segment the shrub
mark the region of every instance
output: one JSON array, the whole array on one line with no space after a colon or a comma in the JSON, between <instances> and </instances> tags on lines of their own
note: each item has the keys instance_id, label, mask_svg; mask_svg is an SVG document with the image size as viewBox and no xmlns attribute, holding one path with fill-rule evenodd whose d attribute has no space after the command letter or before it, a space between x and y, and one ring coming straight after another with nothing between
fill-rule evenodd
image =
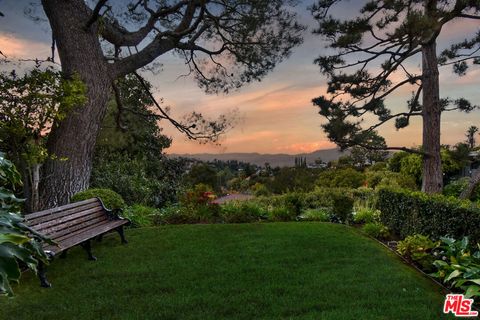
<instances>
[{"instance_id":1,"label":"shrub","mask_svg":"<svg viewBox=\"0 0 480 320\"><path fill-rule=\"evenodd\" d=\"M379 239L387 239L390 235L388 228L380 223L379 223L373 222L375 223L368 223L363 226L362 229L363 232L372 237Z\"/></svg>"},{"instance_id":2,"label":"shrub","mask_svg":"<svg viewBox=\"0 0 480 320\"><path fill-rule=\"evenodd\" d=\"M154 216L160 213L160 209L145 206L136 204L138 205L129 206L122 211L122 216L129 219L132 227L147 227L152 225L152 221Z\"/></svg>"},{"instance_id":3,"label":"shrub","mask_svg":"<svg viewBox=\"0 0 480 320\"><path fill-rule=\"evenodd\" d=\"M117 193L109 189L88 189L78 193L71 197L71 202L77 202L85 200L92 198L97 197L102 201L106 208L113 210L118 209L122 209L125 207L125 203L122 197Z\"/></svg>"},{"instance_id":4,"label":"shrub","mask_svg":"<svg viewBox=\"0 0 480 320\"><path fill-rule=\"evenodd\" d=\"M403 238L416 234L422 234L430 237L434 240L446 235L456 238L461 238L468 235L472 241L480 242L480 210L474 203L446 197L441 195L429 195L419 192L414 192L402 190L383 189L379 191L379 203L378 205L381 210L381 221L393 232Z\"/></svg>"},{"instance_id":5,"label":"shrub","mask_svg":"<svg viewBox=\"0 0 480 320\"><path fill-rule=\"evenodd\" d=\"M365 181L365 175L362 173L352 168L347 168L343 169L328 170L321 173L320 174L315 184L320 187L341 188L357 188L363 185Z\"/></svg>"},{"instance_id":6,"label":"shrub","mask_svg":"<svg viewBox=\"0 0 480 320\"><path fill-rule=\"evenodd\" d=\"M197 223L197 220L190 214L187 213L190 212L183 207L177 205L173 205L161 209L159 213L155 214L152 219L153 226L154 225L177 224Z\"/></svg>"},{"instance_id":7,"label":"shrub","mask_svg":"<svg viewBox=\"0 0 480 320\"><path fill-rule=\"evenodd\" d=\"M353 216L352 213L354 201L352 197L346 194L336 193L332 193L333 207L333 212L335 216L339 219L341 223L349 223L352 219Z\"/></svg>"},{"instance_id":8,"label":"shrub","mask_svg":"<svg viewBox=\"0 0 480 320\"><path fill-rule=\"evenodd\" d=\"M371 188L375 189L385 187L401 188L413 190L417 189L416 179L409 175L396 172L384 171L368 171L366 175L366 184Z\"/></svg>"},{"instance_id":9,"label":"shrub","mask_svg":"<svg viewBox=\"0 0 480 320\"><path fill-rule=\"evenodd\" d=\"M432 241L426 236L417 234L410 236L406 237L403 241L398 242L397 252L408 260L419 264L423 269L430 272L433 268L434 257L432 251L438 247L438 243Z\"/></svg>"},{"instance_id":10,"label":"shrub","mask_svg":"<svg viewBox=\"0 0 480 320\"><path fill-rule=\"evenodd\" d=\"M19 173L13 163L4 158L4 154L0 152L0 296L6 295L11 296L14 294L10 283L18 283L21 276L21 271L18 262L22 261L26 267L37 273L37 266L39 262L48 264L48 258L42 247L42 241L46 241L51 244L52 242L38 234L31 231L24 223L24 219L20 216L19 207L21 200L15 197L14 190L21 185L21 178Z\"/></svg>"},{"instance_id":11,"label":"shrub","mask_svg":"<svg viewBox=\"0 0 480 320\"><path fill-rule=\"evenodd\" d=\"M451 196L457 198L458 198L464 189L466 189L469 183L470 178L466 177L464 177L459 179L451 181L450 183L446 185L442 193L446 196ZM472 194L471 198L469 198L473 201L478 201L480 198L480 188L476 187Z\"/></svg>"},{"instance_id":12,"label":"shrub","mask_svg":"<svg viewBox=\"0 0 480 320\"><path fill-rule=\"evenodd\" d=\"M469 241L467 237L465 237L460 241L450 238L441 238L440 252L438 256L440 258L433 263L437 270L432 276L439 278L447 285L453 288L462 290L467 298L476 297L480 297L480 285L479 281L480 267L480 251L476 250L473 254L469 247Z\"/></svg>"},{"instance_id":13,"label":"shrub","mask_svg":"<svg viewBox=\"0 0 480 320\"><path fill-rule=\"evenodd\" d=\"M331 221L331 219L332 213L330 208L319 208L315 209L307 209L303 212L299 218L302 220L307 221L314 221L327 222Z\"/></svg>"},{"instance_id":14,"label":"shrub","mask_svg":"<svg viewBox=\"0 0 480 320\"><path fill-rule=\"evenodd\" d=\"M231 201L226 203L221 206L221 214L223 222L228 223L242 223L259 221L266 216L266 211L258 204L252 201Z\"/></svg>"},{"instance_id":15,"label":"shrub","mask_svg":"<svg viewBox=\"0 0 480 320\"><path fill-rule=\"evenodd\" d=\"M271 209L268 214L269 214L269 220L274 221L292 221L296 219L297 215L295 211L290 208L284 206L282 207L276 207Z\"/></svg>"},{"instance_id":16,"label":"shrub","mask_svg":"<svg viewBox=\"0 0 480 320\"><path fill-rule=\"evenodd\" d=\"M253 192L256 197L265 196L271 195L270 194L270 192L267 187L263 184L257 182L256 184L252 186L252 188Z\"/></svg>"},{"instance_id":17,"label":"shrub","mask_svg":"<svg viewBox=\"0 0 480 320\"><path fill-rule=\"evenodd\" d=\"M360 224L367 223L379 222L380 215L380 211L378 210L366 207L364 207L358 209L353 217L353 221L356 223Z\"/></svg>"}]
</instances>

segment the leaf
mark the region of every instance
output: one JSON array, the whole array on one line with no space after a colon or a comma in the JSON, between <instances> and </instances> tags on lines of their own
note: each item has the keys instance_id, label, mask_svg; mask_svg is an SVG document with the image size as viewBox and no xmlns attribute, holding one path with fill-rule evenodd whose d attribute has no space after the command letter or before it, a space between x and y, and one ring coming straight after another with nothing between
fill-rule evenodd
<instances>
[{"instance_id":1,"label":"leaf","mask_svg":"<svg viewBox=\"0 0 480 320\"><path fill-rule=\"evenodd\" d=\"M480 286L474 285L468 287L465 293L465 297L468 298L475 296L480 296Z\"/></svg>"},{"instance_id":2,"label":"leaf","mask_svg":"<svg viewBox=\"0 0 480 320\"><path fill-rule=\"evenodd\" d=\"M451 280L456 277L460 276L462 273L462 272L458 270L455 270L451 273L445 278L444 282L447 282Z\"/></svg>"}]
</instances>

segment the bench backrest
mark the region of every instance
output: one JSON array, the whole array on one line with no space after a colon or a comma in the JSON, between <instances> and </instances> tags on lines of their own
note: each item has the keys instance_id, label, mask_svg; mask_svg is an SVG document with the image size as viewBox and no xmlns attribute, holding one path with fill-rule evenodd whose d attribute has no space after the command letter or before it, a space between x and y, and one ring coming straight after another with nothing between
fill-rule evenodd
<instances>
[{"instance_id":1,"label":"bench backrest","mask_svg":"<svg viewBox=\"0 0 480 320\"><path fill-rule=\"evenodd\" d=\"M25 216L26 224L39 233L55 241L61 241L76 234L105 223L108 223L109 219L108 212L98 198L94 198L86 200L62 206L30 214Z\"/></svg>"}]
</instances>

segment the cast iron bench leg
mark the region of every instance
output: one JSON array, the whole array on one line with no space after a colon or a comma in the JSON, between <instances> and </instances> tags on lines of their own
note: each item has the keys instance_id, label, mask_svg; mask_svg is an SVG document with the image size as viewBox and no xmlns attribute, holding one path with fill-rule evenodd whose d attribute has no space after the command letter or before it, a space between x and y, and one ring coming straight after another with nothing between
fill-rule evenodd
<instances>
[{"instance_id":1,"label":"cast iron bench leg","mask_svg":"<svg viewBox=\"0 0 480 320\"><path fill-rule=\"evenodd\" d=\"M84 248L86 250L88 257L88 259L92 261L96 261L97 259L92 253L90 241L89 239L81 244L82 248Z\"/></svg>"},{"instance_id":2,"label":"cast iron bench leg","mask_svg":"<svg viewBox=\"0 0 480 320\"><path fill-rule=\"evenodd\" d=\"M65 259L67 256L67 251L69 250L67 250L63 251L60 255L60 258L63 259Z\"/></svg>"},{"instance_id":3,"label":"cast iron bench leg","mask_svg":"<svg viewBox=\"0 0 480 320\"><path fill-rule=\"evenodd\" d=\"M50 288L51 286L51 285L48 281L46 275L46 267L45 265L41 260L38 265L38 275L40 282L41 287L46 288Z\"/></svg>"},{"instance_id":4,"label":"cast iron bench leg","mask_svg":"<svg viewBox=\"0 0 480 320\"><path fill-rule=\"evenodd\" d=\"M116 230L119 234L121 239L121 243L123 244L127 244L128 242L125 237L124 232L124 230L123 225L117 228L116 229Z\"/></svg>"}]
</instances>

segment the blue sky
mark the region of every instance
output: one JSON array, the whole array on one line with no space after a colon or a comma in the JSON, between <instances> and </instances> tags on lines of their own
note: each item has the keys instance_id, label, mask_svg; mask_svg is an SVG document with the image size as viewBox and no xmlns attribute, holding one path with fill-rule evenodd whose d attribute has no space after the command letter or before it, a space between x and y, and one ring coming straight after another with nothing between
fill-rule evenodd
<instances>
[{"instance_id":1,"label":"blue sky","mask_svg":"<svg viewBox=\"0 0 480 320\"><path fill-rule=\"evenodd\" d=\"M235 127L222 140L220 146L210 145L201 145L187 140L167 123L160 123L166 134L173 137L173 145L167 152L173 153L226 152L297 153L334 147L326 138L320 127L324 120L317 113L317 109L311 105L311 99L324 93L326 85L326 81L312 61L324 51L325 43L318 37L310 34L314 22L306 8L312 1L304 1L297 8L301 22L309 26L303 45L295 49L290 58L281 64L260 83L252 83L228 95L206 95L191 78L177 77L187 70L182 60L170 54L160 57L157 61L163 64L162 71L157 75L146 74L154 86L156 96L164 99L166 105L171 106L173 116L179 117L195 109L211 117L238 109L239 120ZM44 58L48 56L51 36L48 23L36 23L25 16L24 9L30 1L0 0L0 9L6 16L0 19L0 49L10 57L25 58ZM441 97L466 97L476 104L480 104L479 80L480 70L472 69L466 77L458 77L452 74L450 68L441 68L440 75ZM442 128L442 143L453 144L464 139L464 133L470 125L480 125L480 111L471 114L447 113L443 115ZM421 121L415 120L408 128L397 132L391 123L382 127L381 132L390 146L409 146L418 145L421 141ZM439 51L453 41L461 40L477 31L480 26L480 22L453 23L445 29L439 41ZM386 100L388 106L395 110L403 110L410 95L410 90L404 90ZM358 1L343 3L334 13L344 15L355 11ZM412 61L410 67L417 68L419 61ZM39 16L44 15L40 6L37 12ZM12 68L4 65L3 70Z\"/></svg>"}]
</instances>

